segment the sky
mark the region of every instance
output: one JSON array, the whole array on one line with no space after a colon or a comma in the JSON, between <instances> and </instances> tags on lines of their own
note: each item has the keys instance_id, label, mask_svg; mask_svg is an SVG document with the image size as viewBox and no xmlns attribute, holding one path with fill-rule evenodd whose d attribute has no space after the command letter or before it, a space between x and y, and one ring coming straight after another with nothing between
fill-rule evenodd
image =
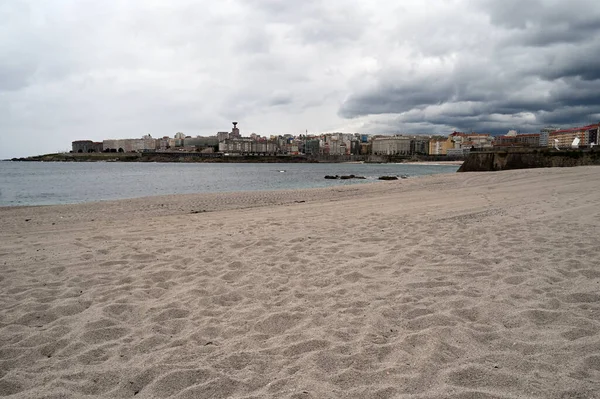
<instances>
[{"instance_id":1,"label":"sky","mask_svg":"<svg viewBox=\"0 0 600 399\"><path fill-rule=\"evenodd\" d=\"M231 129L231 121L238 121L242 136L336 132L379 134L448 134L455 130L500 133L513 129L533 133L546 126L573 126L600 122L600 8L596 0L299 0L127 0L0 0L0 159L70 150L72 140L170 136L178 132L206 136Z\"/></svg>"}]
</instances>

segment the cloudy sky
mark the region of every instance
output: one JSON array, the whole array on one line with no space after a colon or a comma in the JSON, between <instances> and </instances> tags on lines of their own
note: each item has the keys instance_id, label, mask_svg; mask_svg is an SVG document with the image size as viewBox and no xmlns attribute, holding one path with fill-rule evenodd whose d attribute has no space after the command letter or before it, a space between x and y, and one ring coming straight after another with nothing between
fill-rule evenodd
<instances>
[{"instance_id":1,"label":"cloudy sky","mask_svg":"<svg viewBox=\"0 0 600 399\"><path fill-rule=\"evenodd\" d=\"M190 135L211 135L231 128L231 121L237 120L243 135L339 131L369 133L449 133L454 130L488 132L535 131L546 125L572 126L600 121L600 8L596 0L300 0L127 0L8 0L0 2L0 159L68 150L72 140L174 135L178 130Z\"/></svg>"}]
</instances>

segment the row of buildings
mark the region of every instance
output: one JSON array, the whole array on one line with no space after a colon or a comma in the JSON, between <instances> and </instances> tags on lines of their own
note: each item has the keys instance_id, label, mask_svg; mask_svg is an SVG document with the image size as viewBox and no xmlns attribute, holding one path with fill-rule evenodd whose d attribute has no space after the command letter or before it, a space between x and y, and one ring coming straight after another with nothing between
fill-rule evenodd
<instances>
[{"instance_id":1,"label":"row of buildings","mask_svg":"<svg viewBox=\"0 0 600 399\"><path fill-rule=\"evenodd\" d=\"M469 151L511 147L551 147L564 148L571 147L575 141L578 146L590 146L598 143L599 124L566 129L547 128L538 133L519 134L515 131L511 131L506 135L498 136L482 133L470 133L454 132L447 136L407 135L367 135L355 133L330 133L318 135L304 135L294 136L290 134L266 137L253 133L248 137L242 137L236 122L233 122L232 132L218 132L215 136L201 137L191 137L178 132L172 137L152 138L149 134L139 139L108 139L101 142L82 140L72 142L72 152L77 153L106 152L183 152L220 153L225 156L246 155L293 155L334 156L359 155L405 156L418 155L442 155L458 157L466 155Z\"/></svg>"}]
</instances>

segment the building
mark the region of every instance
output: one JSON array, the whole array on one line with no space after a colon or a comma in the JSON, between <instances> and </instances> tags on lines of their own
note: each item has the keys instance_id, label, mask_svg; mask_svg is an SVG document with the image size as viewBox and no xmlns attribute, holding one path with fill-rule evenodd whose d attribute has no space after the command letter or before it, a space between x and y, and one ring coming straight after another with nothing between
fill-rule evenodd
<instances>
[{"instance_id":1,"label":"building","mask_svg":"<svg viewBox=\"0 0 600 399\"><path fill-rule=\"evenodd\" d=\"M549 140L549 136L550 132L543 129L540 132L539 142L539 146L542 147L548 147Z\"/></svg>"},{"instance_id":2,"label":"building","mask_svg":"<svg viewBox=\"0 0 600 399\"><path fill-rule=\"evenodd\" d=\"M592 125L588 130L588 140L590 145L599 145L598 141L600 137L600 123L596 125Z\"/></svg>"},{"instance_id":3,"label":"building","mask_svg":"<svg viewBox=\"0 0 600 399\"><path fill-rule=\"evenodd\" d=\"M494 141L494 147L540 147L540 141L541 133L531 133L529 134L517 134L513 135L497 136Z\"/></svg>"},{"instance_id":4,"label":"building","mask_svg":"<svg viewBox=\"0 0 600 399\"><path fill-rule=\"evenodd\" d=\"M94 142L90 140L79 140L72 142L72 153L98 153L103 151L103 142Z\"/></svg>"},{"instance_id":5,"label":"building","mask_svg":"<svg viewBox=\"0 0 600 399\"><path fill-rule=\"evenodd\" d=\"M166 151L174 147L174 140L167 136L163 136L162 138L158 139L156 139L156 149L160 151Z\"/></svg>"},{"instance_id":6,"label":"building","mask_svg":"<svg viewBox=\"0 0 600 399\"><path fill-rule=\"evenodd\" d=\"M356 139L353 134L341 133L326 133L321 136L320 150L321 154L328 155L350 155L352 150L352 141Z\"/></svg>"},{"instance_id":7,"label":"building","mask_svg":"<svg viewBox=\"0 0 600 399\"><path fill-rule=\"evenodd\" d=\"M361 148L363 144L360 140L356 139L351 140L350 154L354 155L358 155L361 154Z\"/></svg>"},{"instance_id":8,"label":"building","mask_svg":"<svg viewBox=\"0 0 600 399\"><path fill-rule=\"evenodd\" d=\"M332 155L346 155L346 146L344 142L339 138L336 136L331 136L327 143L327 145L329 149L329 154Z\"/></svg>"},{"instance_id":9,"label":"building","mask_svg":"<svg viewBox=\"0 0 600 399\"><path fill-rule=\"evenodd\" d=\"M429 155L447 155L447 150L454 148L454 144L451 139L449 137L442 139L431 139L429 142Z\"/></svg>"},{"instance_id":10,"label":"building","mask_svg":"<svg viewBox=\"0 0 600 399\"><path fill-rule=\"evenodd\" d=\"M429 155L429 138L424 136L414 136L410 142L410 153L420 155Z\"/></svg>"},{"instance_id":11,"label":"building","mask_svg":"<svg viewBox=\"0 0 600 399\"><path fill-rule=\"evenodd\" d=\"M358 154L361 155L368 155L372 153L372 143L362 143L361 141Z\"/></svg>"},{"instance_id":12,"label":"building","mask_svg":"<svg viewBox=\"0 0 600 399\"><path fill-rule=\"evenodd\" d=\"M404 136L396 135L398 136L377 137L373 139L372 144L372 153L375 155L411 155L411 138L408 136Z\"/></svg>"},{"instance_id":13,"label":"building","mask_svg":"<svg viewBox=\"0 0 600 399\"><path fill-rule=\"evenodd\" d=\"M229 139L229 132L218 132L217 135L218 142L221 142L226 140Z\"/></svg>"},{"instance_id":14,"label":"building","mask_svg":"<svg viewBox=\"0 0 600 399\"><path fill-rule=\"evenodd\" d=\"M314 138L310 137L312 138L305 138L303 145L303 152L308 155L318 155L320 151L320 141L318 138Z\"/></svg>"},{"instance_id":15,"label":"building","mask_svg":"<svg viewBox=\"0 0 600 399\"><path fill-rule=\"evenodd\" d=\"M204 149L218 146L219 142L217 136L210 136L206 137L200 136L195 137L188 137L184 138L183 143L183 147L186 148L195 150L199 151Z\"/></svg>"},{"instance_id":16,"label":"building","mask_svg":"<svg viewBox=\"0 0 600 399\"><path fill-rule=\"evenodd\" d=\"M170 142L172 148L180 147L184 147L184 141L186 137L184 133L180 132L178 132L174 135L174 139L171 141Z\"/></svg>"},{"instance_id":17,"label":"building","mask_svg":"<svg viewBox=\"0 0 600 399\"><path fill-rule=\"evenodd\" d=\"M157 148L157 140L152 138L149 136L144 136L144 138L138 139L109 139L103 141L103 152L138 152L155 151Z\"/></svg>"},{"instance_id":18,"label":"building","mask_svg":"<svg viewBox=\"0 0 600 399\"><path fill-rule=\"evenodd\" d=\"M575 139L579 138L579 146L589 146L591 143L598 144L598 131L600 124L594 124L585 126L567 129L553 131L549 133L548 147L553 147L556 145L560 148L570 148Z\"/></svg>"},{"instance_id":19,"label":"building","mask_svg":"<svg viewBox=\"0 0 600 399\"><path fill-rule=\"evenodd\" d=\"M219 143L219 152L230 154L248 154L253 153L252 143L254 143L251 139L247 138L231 138Z\"/></svg>"},{"instance_id":20,"label":"building","mask_svg":"<svg viewBox=\"0 0 600 399\"><path fill-rule=\"evenodd\" d=\"M588 145L589 142L586 139L586 131L558 131L550 133L549 138L548 147L569 148L577 137L579 140L579 145L584 146Z\"/></svg>"},{"instance_id":21,"label":"building","mask_svg":"<svg viewBox=\"0 0 600 399\"><path fill-rule=\"evenodd\" d=\"M471 133L453 132L449 136L454 145L453 146L454 149L472 149L470 148L481 149L492 148L494 139L491 134L475 133Z\"/></svg>"}]
</instances>

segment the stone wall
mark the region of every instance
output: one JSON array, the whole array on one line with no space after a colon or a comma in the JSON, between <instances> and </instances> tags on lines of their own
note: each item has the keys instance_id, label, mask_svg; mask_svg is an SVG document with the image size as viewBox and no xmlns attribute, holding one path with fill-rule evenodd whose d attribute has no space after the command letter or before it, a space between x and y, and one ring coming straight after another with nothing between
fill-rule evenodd
<instances>
[{"instance_id":1,"label":"stone wall","mask_svg":"<svg viewBox=\"0 0 600 399\"><path fill-rule=\"evenodd\" d=\"M548 167L567 167L589 165L600 165L600 151L596 149L582 149L564 150L558 151L554 149L521 149L511 149L496 151L476 151L469 154L460 168L457 172L490 171L495 171L515 169L539 168Z\"/></svg>"}]
</instances>

